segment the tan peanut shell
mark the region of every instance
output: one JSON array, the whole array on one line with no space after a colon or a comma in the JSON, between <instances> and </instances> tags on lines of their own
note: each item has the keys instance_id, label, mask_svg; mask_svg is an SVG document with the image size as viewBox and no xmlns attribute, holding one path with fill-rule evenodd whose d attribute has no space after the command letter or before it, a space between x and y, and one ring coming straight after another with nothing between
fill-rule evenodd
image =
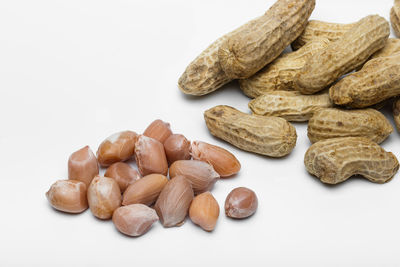
<instances>
[{"instance_id":1,"label":"tan peanut shell","mask_svg":"<svg viewBox=\"0 0 400 267\"><path fill-rule=\"evenodd\" d=\"M349 75L330 88L329 93L333 102L338 105L343 105L356 108L368 107L395 96L400 95L400 52L391 56L378 58L368 61L361 70Z\"/></svg>"},{"instance_id":2,"label":"tan peanut shell","mask_svg":"<svg viewBox=\"0 0 400 267\"><path fill-rule=\"evenodd\" d=\"M334 82L343 75L355 69L362 64L374 53L384 47L388 38L390 31L388 23L385 19L377 15L371 15L362 19L358 22L338 40L332 43L326 48L321 50L311 57L309 59L305 65L297 74L295 78L295 89L304 94L313 94L325 88Z\"/></svg>"},{"instance_id":3,"label":"tan peanut shell","mask_svg":"<svg viewBox=\"0 0 400 267\"><path fill-rule=\"evenodd\" d=\"M395 175L399 168L399 164L397 159L392 152L387 152L376 143L366 138L358 137L343 137L324 140L317 142L310 147L305 154L304 163L308 172L317 177L323 182L329 184L337 184L346 180L354 175L360 175L373 182L380 183L384 183L388 181Z\"/></svg>"},{"instance_id":4,"label":"tan peanut shell","mask_svg":"<svg viewBox=\"0 0 400 267\"><path fill-rule=\"evenodd\" d=\"M391 8L390 15L390 19L392 27L396 36L399 37L400 37L400 2L399 0L395 0L394 2L394 6Z\"/></svg>"},{"instance_id":5,"label":"tan peanut shell","mask_svg":"<svg viewBox=\"0 0 400 267\"><path fill-rule=\"evenodd\" d=\"M381 57L385 57L393 55L400 52L400 39L394 38L389 38L386 43L384 48L383 48L372 55L367 62L368 62L373 59ZM359 66L357 69L358 72L364 66Z\"/></svg>"},{"instance_id":6,"label":"tan peanut shell","mask_svg":"<svg viewBox=\"0 0 400 267\"><path fill-rule=\"evenodd\" d=\"M262 16L255 19L239 30L235 32L223 41L218 51L218 55L221 67L227 76L233 79L239 79L248 78L280 55L282 51L302 33L315 6L315 0L277 0L273 6Z\"/></svg>"},{"instance_id":7,"label":"tan peanut shell","mask_svg":"<svg viewBox=\"0 0 400 267\"><path fill-rule=\"evenodd\" d=\"M181 91L186 94L199 96L208 94L216 90L231 81L232 79L225 74L220 65L218 55L218 50L222 42L227 39L238 29L223 36L216 40L188 65L185 71L178 80L178 86Z\"/></svg>"},{"instance_id":8,"label":"tan peanut shell","mask_svg":"<svg viewBox=\"0 0 400 267\"><path fill-rule=\"evenodd\" d=\"M393 104L393 115L395 124L398 132L400 132L400 99L396 99Z\"/></svg>"},{"instance_id":9,"label":"tan peanut shell","mask_svg":"<svg viewBox=\"0 0 400 267\"><path fill-rule=\"evenodd\" d=\"M298 51L284 54L265 67L254 75L247 79L239 80L241 90L249 97L254 98L271 91L282 90L293 90L294 86L293 82L296 74L304 65L307 59L321 49L327 47L329 43L329 40L322 38L316 38L311 41L300 49Z\"/></svg>"},{"instance_id":10,"label":"tan peanut shell","mask_svg":"<svg viewBox=\"0 0 400 267\"><path fill-rule=\"evenodd\" d=\"M370 59L374 59L374 58L391 56L392 55L400 52L400 39L394 38L389 38L386 43L385 47L373 54Z\"/></svg>"},{"instance_id":11,"label":"tan peanut shell","mask_svg":"<svg viewBox=\"0 0 400 267\"><path fill-rule=\"evenodd\" d=\"M303 32L291 45L293 50L299 49L307 43L311 41L316 38L325 38L332 42L336 41L339 39L349 30L356 24L354 23L345 24L337 23L333 23L316 20L310 20L306 26L305 30Z\"/></svg>"},{"instance_id":12,"label":"tan peanut shell","mask_svg":"<svg viewBox=\"0 0 400 267\"><path fill-rule=\"evenodd\" d=\"M333 108L327 108L317 111L308 123L308 136L311 142L314 143L322 140L340 137L365 137L379 144L385 140L393 131L393 128L390 123L381 112L374 109L344 110Z\"/></svg>"},{"instance_id":13,"label":"tan peanut shell","mask_svg":"<svg viewBox=\"0 0 400 267\"><path fill-rule=\"evenodd\" d=\"M318 110L322 108L326 108L332 106L328 93L325 93L313 95L304 95L296 91L274 91L262 95L250 101L248 106L255 115L274 116L281 117L289 121L308 121L313 114Z\"/></svg>"},{"instance_id":14,"label":"tan peanut shell","mask_svg":"<svg viewBox=\"0 0 400 267\"><path fill-rule=\"evenodd\" d=\"M231 107L220 105L205 111L204 116L207 126L212 135L222 139L243 150L272 157L282 157L288 154L292 151L296 144L297 135L294 126L284 119L277 117L252 115L241 112Z\"/></svg>"}]
</instances>

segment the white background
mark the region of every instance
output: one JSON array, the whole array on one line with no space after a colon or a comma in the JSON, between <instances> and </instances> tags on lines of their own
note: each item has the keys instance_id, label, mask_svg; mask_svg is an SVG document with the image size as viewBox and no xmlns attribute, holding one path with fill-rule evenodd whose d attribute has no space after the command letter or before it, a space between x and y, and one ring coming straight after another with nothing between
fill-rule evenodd
<instances>
[{"instance_id":1,"label":"white background","mask_svg":"<svg viewBox=\"0 0 400 267\"><path fill-rule=\"evenodd\" d=\"M140 1L128 0L101 1L75 0L2 0L0 4L0 172L0 266L53 266L199 266L400 266L400 179L399 174L387 184L379 185L357 177L337 186L327 186L307 173L303 164L303 156L310 144L306 135L306 124L296 123L298 137L297 146L288 158L272 159L241 151L211 136L203 120L203 111L218 104L227 104L248 112L248 98L241 93L235 82L216 92L201 98L184 96L177 88L177 81L187 64L216 38L264 12L275 1L269 0L201 0ZM95 152L100 142L111 133L127 129L142 132L149 123L158 118L169 121L174 132L184 134L191 140L202 140L222 146L233 152L243 164L240 174L230 179L219 181L212 191L222 208L215 232L207 233L188 221L182 227L165 229L158 223L145 235L139 238L129 238L119 233L110 221L99 221L88 211L80 215L64 214L51 209L44 194L55 180L67 178L67 159L72 152L88 144ZM319 0L311 18L335 22L353 22L367 15L376 13L388 18L392 1ZM235 221L226 218L223 212L223 203L229 191L239 185L254 189L260 199L257 214L247 220ZM396 131L382 145L400 157L400 135ZM385 113L392 122L389 108Z\"/></svg>"}]
</instances>

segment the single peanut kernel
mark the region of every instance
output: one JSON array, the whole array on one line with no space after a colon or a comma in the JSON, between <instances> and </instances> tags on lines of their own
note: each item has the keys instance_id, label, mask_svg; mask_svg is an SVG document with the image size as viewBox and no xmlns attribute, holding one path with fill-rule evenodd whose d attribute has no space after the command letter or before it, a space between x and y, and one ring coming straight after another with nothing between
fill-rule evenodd
<instances>
[{"instance_id":1,"label":"single peanut kernel","mask_svg":"<svg viewBox=\"0 0 400 267\"><path fill-rule=\"evenodd\" d=\"M129 236L140 236L146 233L157 220L159 219L154 209L150 208L145 205L141 204L134 204L126 206L120 207L116 209L113 215L112 219L115 226L120 232Z\"/></svg>"},{"instance_id":2,"label":"single peanut kernel","mask_svg":"<svg viewBox=\"0 0 400 267\"><path fill-rule=\"evenodd\" d=\"M257 208L258 204L258 200L256 194L251 190L247 188L243 187L239 187L232 190L228 195L225 202L225 212L227 216L233 218L237 219L246 218L254 214Z\"/></svg>"},{"instance_id":3,"label":"single peanut kernel","mask_svg":"<svg viewBox=\"0 0 400 267\"><path fill-rule=\"evenodd\" d=\"M216 200L210 192L204 192L194 198L191 204L189 211L189 216L191 220L202 228L207 231L211 231L215 228L219 215L219 206Z\"/></svg>"},{"instance_id":4,"label":"single peanut kernel","mask_svg":"<svg viewBox=\"0 0 400 267\"><path fill-rule=\"evenodd\" d=\"M124 132L119 132L112 135L102 142L99 147L97 153L97 157L99 162L102 167L107 167L116 162L126 161L132 157L134 153L135 143L137 139L137 134L132 131L122 131Z\"/></svg>"},{"instance_id":5,"label":"single peanut kernel","mask_svg":"<svg viewBox=\"0 0 400 267\"><path fill-rule=\"evenodd\" d=\"M172 135L168 137L164 143L164 147L168 162L170 164L178 160L187 160L191 159L190 150L190 141L187 140L184 135L178 134L172 134Z\"/></svg>"},{"instance_id":6,"label":"single peanut kernel","mask_svg":"<svg viewBox=\"0 0 400 267\"><path fill-rule=\"evenodd\" d=\"M113 164L106 170L104 176L112 178L116 180L120 188L121 192L124 192L129 185L134 183L136 181L141 178L140 174L133 168L128 164L122 162L118 162Z\"/></svg>"},{"instance_id":7,"label":"single peanut kernel","mask_svg":"<svg viewBox=\"0 0 400 267\"><path fill-rule=\"evenodd\" d=\"M91 184L90 183L95 176L99 174L99 168L97 160L94 154L89 147L90 146L86 146L71 154L68 161L68 178L72 180L78 180L84 182L87 187Z\"/></svg>"},{"instance_id":8,"label":"single peanut kernel","mask_svg":"<svg viewBox=\"0 0 400 267\"><path fill-rule=\"evenodd\" d=\"M155 139L163 144L167 138L172 134L172 132L170 128L170 124L158 119L154 121L146 128L146 129L143 134L145 136Z\"/></svg>"},{"instance_id":9,"label":"single peanut kernel","mask_svg":"<svg viewBox=\"0 0 400 267\"><path fill-rule=\"evenodd\" d=\"M187 179L183 176L178 176L168 182L161 192L158 198L154 207L160 220L164 227L180 226L183 224L194 196L192 188L190 184Z\"/></svg>"},{"instance_id":10,"label":"single peanut kernel","mask_svg":"<svg viewBox=\"0 0 400 267\"><path fill-rule=\"evenodd\" d=\"M135 147L135 155L138 168L142 176L154 173L162 174L166 176L168 172L168 165L165 153L163 144L155 139L142 135L140 135L137 140Z\"/></svg>"},{"instance_id":11,"label":"single peanut kernel","mask_svg":"<svg viewBox=\"0 0 400 267\"><path fill-rule=\"evenodd\" d=\"M209 144L205 142L197 141L193 141L191 145L191 152L193 159L203 161L208 163L212 165L216 172L222 177L228 177L233 175L239 172L241 167L240 163L234 155L225 149L214 145Z\"/></svg>"},{"instance_id":12,"label":"single peanut kernel","mask_svg":"<svg viewBox=\"0 0 400 267\"><path fill-rule=\"evenodd\" d=\"M46 194L46 196L52 207L58 210L69 213L80 213L84 211L88 208L88 204L86 194L86 186L83 182L76 180L58 180L52 185Z\"/></svg>"},{"instance_id":13,"label":"single peanut kernel","mask_svg":"<svg viewBox=\"0 0 400 267\"><path fill-rule=\"evenodd\" d=\"M153 204L157 199L160 193L168 181L167 177L163 175L159 174L150 174L138 180L132 184L128 186L123 195L122 205L127 205L141 203L149 206Z\"/></svg>"},{"instance_id":14,"label":"single peanut kernel","mask_svg":"<svg viewBox=\"0 0 400 267\"><path fill-rule=\"evenodd\" d=\"M92 181L88 189L87 196L90 209L94 216L100 219L109 219L112 217L114 210L121 206L121 194L120 189L117 182L112 178L106 177L96 176Z\"/></svg>"},{"instance_id":15,"label":"single peanut kernel","mask_svg":"<svg viewBox=\"0 0 400 267\"><path fill-rule=\"evenodd\" d=\"M176 176L184 176L188 180L192 187L195 194L199 194L211 190L211 189L219 178L219 174L213 169L212 165L202 161L194 160L180 160L174 162L170 167L169 171L169 175L172 180Z\"/></svg>"}]
</instances>

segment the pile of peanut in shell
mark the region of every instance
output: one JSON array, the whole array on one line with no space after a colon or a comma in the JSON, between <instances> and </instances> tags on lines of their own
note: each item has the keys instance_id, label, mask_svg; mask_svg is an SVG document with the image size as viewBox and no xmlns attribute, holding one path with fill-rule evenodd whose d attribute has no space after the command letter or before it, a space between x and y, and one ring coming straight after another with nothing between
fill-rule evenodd
<instances>
[{"instance_id":1,"label":"pile of peanut in shell","mask_svg":"<svg viewBox=\"0 0 400 267\"><path fill-rule=\"evenodd\" d=\"M116 228L121 232L129 236L140 236L147 232L156 221L160 220L164 227L179 226L183 224L188 214L192 222L207 231L211 231L215 228L219 215L219 205L210 191L219 179L230 177L239 172L241 166L235 155L220 147L199 141L190 142L182 134L173 134L168 123L155 119L140 136L132 131L126 131L115 133L103 141L98 148L96 157L90 148L86 146L71 154L68 161L68 180L57 180L50 188L46 195L51 206L57 210L68 213L82 213L89 207L93 215L100 219L106 220L111 218ZM239 187L232 190L228 195L225 202L225 212L228 217L236 219L246 218L255 213L258 205L257 197L253 191L244 187ZM135 158L138 170L125 161ZM99 176L100 166L106 168L104 176Z\"/></svg>"},{"instance_id":2,"label":"pile of peanut in shell","mask_svg":"<svg viewBox=\"0 0 400 267\"><path fill-rule=\"evenodd\" d=\"M296 129L290 122L308 122L308 137L312 144L305 154L304 163L308 172L327 184L338 184L355 175L360 175L373 182L384 183L392 179L399 169L399 164L395 155L384 150L380 145L393 131L392 125L379 110L387 105L393 105L393 117L400 132L400 99L396 99L400 94L400 39L390 37L390 25L386 19L378 15L368 15L349 24L342 24L309 19L315 7L316 0L278 0L272 7L259 17L219 38L190 63L178 81L179 88L186 94L200 96L213 92L236 78L244 94L253 99L249 102L250 114L222 104L204 111L205 122L211 134L228 142L241 149L270 157L285 157L295 148L297 138ZM400 38L400 0L395 0L390 13L390 19L395 35ZM292 52L282 53L288 45L292 47Z\"/></svg>"}]
</instances>

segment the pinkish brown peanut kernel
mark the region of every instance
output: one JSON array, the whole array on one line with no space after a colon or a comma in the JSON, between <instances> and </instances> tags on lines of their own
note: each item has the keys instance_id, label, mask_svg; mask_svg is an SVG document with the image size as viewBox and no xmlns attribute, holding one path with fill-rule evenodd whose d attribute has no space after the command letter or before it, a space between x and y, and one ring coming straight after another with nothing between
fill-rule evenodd
<instances>
[{"instance_id":1,"label":"pinkish brown peanut kernel","mask_svg":"<svg viewBox=\"0 0 400 267\"><path fill-rule=\"evenodd\" d=\"M97 157L99 162L102 167L107 167L116 162L126 161L132 157L134 153L135 145L137 138L137 133L130 131L122 131L124 132L119 132L112 135L102 142L99 147L97 153Z\"/></svg>"}]
</instances>

